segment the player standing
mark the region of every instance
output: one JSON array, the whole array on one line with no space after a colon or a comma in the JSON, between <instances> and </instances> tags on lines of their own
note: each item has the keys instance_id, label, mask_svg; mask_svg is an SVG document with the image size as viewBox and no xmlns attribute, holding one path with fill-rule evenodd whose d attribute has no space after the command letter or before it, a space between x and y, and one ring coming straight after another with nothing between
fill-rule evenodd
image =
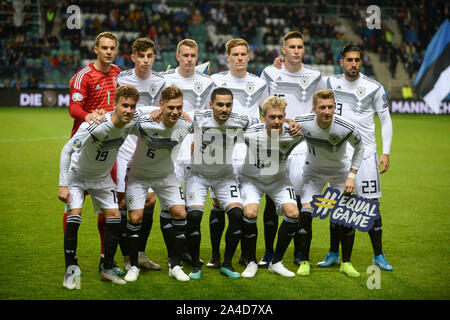
<instances>
[{"instance_id":1,"label":"player standing","mask_svg":"<svg viewBox=\"0 0 450 320\"><path fill-rule=\"evenodd\" d=\"M308 151L305 162L300 195L302 206L300 217L300 228L300 232L312 234L312 208L310 203L314 195L319 195L326 184L347 194L355 191L355 176L361 164L364 153L364 147L356 127L338 115L333 115L336 107L333 91L326 89L315 92L313 98L313 113L309 115L302 115L295 118L296 122L300 124L307 146ZM352 266L350 260L356 231L352 228L337 224L336 229L339 233L339 240L342 246L342 260L340 271L351 277L359 277L360 275ZM310 274L309 252L311 241L311 236L301 243L302 262L296 274L306 276ZM353 146L354 150L350 166L346 153L347 142Z\"/></svg>"},{"instance_id":2,"label":"player standing","mask_svg":"<svg viewBox=\"0 0 450 320\"><path fill-rule=\"evenodd\" d=\"M257 218L260 200L264 194L274 199L277 213L284 216L278 235L278 239L274 256L269 265L269 271L287 277L294 277L295 274L284 267L281 260L293 236L297 230L299 212L294 190L287 173L286 163L289 155L292 151L302 140L301 136L294 137L289 134L289 127L283 125L286 116L285 109L287 103L284 99L277 97L270 97L263 102L262 110L263 124L254 125L245 130L244 137L248 150L239 180L244 208L243 236L241 241L248 243L242 246L248 251L243 255L248 257L248 264L241 276L250 278L255 276L258 268L256 257L257 235Z\"/></svg>"},{"instance_id":3,"label":"player standing","mask_svg":"<svg viewBox=\"0 0 450 320\"><path fill-rule=\"evenodd\" d=\"M233 94L233 112L242 115L258 118L260 117L260 107L268 95L267 86L266 81L247 71L247 67L250 57L250 49L246 40L239 38L229 40L226 44L226 58L229 64L229 70L227 71L212 75L211 77L216 87L227 87ZM215 195L212 193L213 203L213 207L210 217L210 226L212 250L211 258L206 267L214 268L218 268L220 264L220 241L225 225L225 212L218 206L218 202L214 199ZM247 149L244 143L236 143L233 157L235 172L238 175L243 163Z\"/></svg>"},{"instance_id":4,"label":"player standing","mask_svg":"<svg viewBox=\"0 0 450 320\"><path fill-rule=\"evenodd\" d=\"M269 66L264 69L260 77L268 83L269 95L273 95L278 96L286 100L287 104L286 109L286 117L293 119L298 115L311 112L312 106L312 99L314 92L327 87L320 71L308 65L302 63L305 50L303 39L303 35L297 31L292 31L284 35L282 43L281 50L284 56L283 63L280 68L273 66ZM259 264L260 267L267 267L272 259L273 253L273 245L278 226L278 218L272 199L266 195L266 206L264 212L265 253ZM287 166L290 179L298 198L300 194L300 187L304 163L306 155L306 142L302 142L292 151L288 159ZM309 237L312 235L297 233L294 238L294 263L300 265L301 258L300 245L302 238Z\"/></svg>"},{"instance_id":5,"label":"player standing","mask_svg":"<svg viewBox=\"0 0 450 320\"><path fill-rule=\"evenodd\" d=\"M161 114L160 121L156 121L149 117L142 117L138 123L139 136L134 154L128 165L127 177L126 196L129 212L128 230L129 238L131 267L125 277L126 281L136 281L139 275L138 260L138 251L140 232L147 190L151 187L156 193L160 201L161 209L170 213L174 231L171 235L172 251L170 257L170 263L169 276L181 281L188 281L189 277L183 272L180 260L182 251L186 244L186 229L187 225L185 203L182 187L174 172L174 149L184 138L194 125L182 116L183 102L183 91L175 86L170 86L163 89L160 105Z\"/></svg>"},{"instance_id":6,"label":"player standing","mask_svg":"<svg viewBox=\"0 0 450 320\"><path fill-rule=\"evenodd\" d=\"M136 104L139 99L139 94L135 88L130 86L123 86L117 90L115 100L114 111L105 114L101 123L83 123L61 151L59 187L58 198L66 204L66 210L68 214L66 229L64 235L64 247L66 270L63 286L69 289L75 289L77 280L81 274L76 257L78 231L81 221L81 212L87 190L91 196L95 212L104 214L106 218L104 265L101 272L102 278L117 284L126 284L113 270L115 253L121 234L121 219L116 194L116 185L112 179L110 172L114 165L118 150L128 134L134 129L137 120L143 112L135 113Z\"/></svg>"},{"instance_id":7,"label":"player standing","mask_svg":"<svg viewBox=\"0 0 450 320\"><path fill-rule=\"evenodd\" d=\"M201 275L201 264L199 260L200 242L200 229L203 207L207 197L209 187L213 190L221 208L225 209L229 218L229 223L225 238L226 245L222 267L220 272L230 278L239 278L240 274L234 271L232 264L232 259L241 236L242 216L242 203L238 183L234 173L232 161L235 139L247 126L258 122L258 118L252 118L232 112L233 104L233 94L228 88L217 88L212 91L210 106L212 110L202 111L196 111L194 125L194 163L188 166L185 188L189 219L189 231L192 250L192 270L189 276L193 279L199 279ZM193 235L197 235L194 239Z\"/></svg>"},{"instance_id":8,"label":"player standing","mask_svg":"<svg viewBox=\"0 0 450 320\"><path fill-rule=\"evenodd\" d=\"M174 69L169 70L161 74L166 81L166 87L174 85L183 90L183 112L189 112L196 110L204 110L208 108L208 105L214 85L209 76L195 69L198 59L198 45L193 39L184 39L177 44L176 59L180 65ZM178 158L175 164L175 172L179 180L183 183L185 179L186 170L185 166L191 162L191 145L194 137L190 133L182 142ZM161 213L161 228L166 239L170 239L169 234L172 227L170 214L162 210ZM188 261L192 260L184 253L181 258ZM171 248L170 244L166 240L166 245L170 255ZM191 251L188 247L186 251Z\"/></svg>"},{"instance_id":9,"label":"player standing","mask_svg":"<svg viewBox=\"0 0 450 320\"><path fill-rule=\"evenodd\" d=\"M113 62L118 52L118 42L117 37L112 33L108 32L104 32L97 35L94 45L94 52L97 56L96 61L83 68L72 78L70 88L70 94L69 113L74 119L71 137L75 133L80 125L85 121L89 123L93 121L98 123L101 116L107 112L113 110L114 101L117 84L117 76L121 71L119 67L113 64ZM100 235L101 249L101 257L99 265L99 272L102 268L104 252L104 237L106 225L106 221L103 214L99 214L97 224ZM116 183L116 167L114 166L111 174L113 179ZM67 213L64 213L63 222L63 231L66 227ZM114 270L120 275L125 274L118 268L114 266Z\"/></svg>"},{"instance_id":10,"label":"player standing","mask_svg":"<svg viewBox=\"0 0 450 320\"><path fill-rule=\"evenodd\" d=\"M158 104L161 96L161 92L165 84L165 79L152 70L152 66L155 60L155 46L153 41L148 38L139 38L133 42L131 59L136 66L132 69L121 72L118 76L118 85L132 85L140 92L140 98L137 104L138 110L140 106L152 106ZM125 225L124 231L126 230L127 210L125 196L125 179L127 166L136 148L137 137L134 135L129 135L119 150L117 160L117 189L119 202L119 206L122 216L122 221ZM154 191L150 187L146 198L142 221L141 231L139 237L139 242L138 254L139 266L152 270L160 270L161 266L148 259L145 255L147 240L150 234L153 223L153 213L156 200ZM124 268L129 271L130 265L130 259L129 255L124 255ZM126 231L123 235L126 237Z\"/></svg>"},{"instance_id":11,"label":"player standing","mask_svg":"<svg viewBox=\"0 0 450 320\"><path fill-rule=\"evenodd\" d=\"M357 46L347 45L342 50L340 63L344 70L344 74L336 75L327 79L327 88L334 90L336 98L336 113L354 124L360 132L365 149L364 158L362 165L356 176L356 194L374 200L381 198L381 188L379 174L387 171L390 163L389 159L393 130L388 103L383 85L359 72L362 64L361 50ZM375 221L372 229L368 232L370 237L374 252L373 264L378 265L382 270L392 271L393 267L386 261L382 248L382 225L381 217ZM337 240L336 230L334 226L330 224L330 251L322 262L317 265L327 267L339 261L339 244ZM377 156L374 116L376 112L380 120L383 145L383 153L378 161Z\"/></svg>"}]
</instances>

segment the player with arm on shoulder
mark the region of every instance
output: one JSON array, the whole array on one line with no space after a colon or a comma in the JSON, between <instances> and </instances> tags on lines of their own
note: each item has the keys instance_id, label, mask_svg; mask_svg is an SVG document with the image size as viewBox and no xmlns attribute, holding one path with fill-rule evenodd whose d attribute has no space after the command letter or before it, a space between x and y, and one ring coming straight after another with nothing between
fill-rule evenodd
<instances>
[{"instance_id":1,"label":"player with arm on shoulder","mask_svg":"<svg viewBox=\"0 0 450 320\"><path fill-rule=\"evenodd\" d=\"M307 144L308 152L306 156L300 195L302 206L300 214L299 228L301 237L301 246L302 260L297 275L306 276L310 274L310 268L309 253L312 236L312 207L310 203L314 195L319 195L327 183L332 187L346 194L355 192L355 176L361 164L364 153L364 147L359 134L355 126L338 115L334 114L336 107L333 90L324 89L316 92L313 97L313 114L297 116L296 120L300 125ZM342 260L340 271L351 277L359 277L360 275L354 268L350 262L355 234L354 228L336 225L342 249ZM347 142L353 146L354 150L350 165L346 154Z\"/></svg>"},{"instance_id":2,"label":"player with arm on shoulder","mask_svg":"<svg viewBox=\"0 0 450 320\"><path fill-rule=\"evenodd\" d=\"M102 32L96 38L93 50L97 57L95 62L93 62L76 73L71 81L70 88L70 95L69 112L74 120L71 136L75 133L80 125L85 121L89 123L93 122L98 123L105 113L113 110L114 101L117 84L117 76L120 72L120 68L112 63L118 52L118 41L116 36L110 32ZM99 271L101 271L103 263L104 247L103 243L106 224L106 220L103 214L99 214L97 224L100 236L101 250L101 256L99 266ZM116 183L116 166L114 166L111 172L112 178ZM63 230L65 230L66 224L67 214L64 212L63 221ZM115 265L114 270L120 275L125 274Z\"/></svg>"},{"instance_id":3,"label":"player with arm on shoulder","mask_svg":"<svg viewBox=\"0 0 450 320\"><path fill-rule=\"evenodd\" d=\"M167 212L171 215L171 224L174 230L169 234L162 234L171 237L165 241L172 243L171 250L169 254L169 276L181 281L188 281L189 277L183 272L180 260L182 252L186 245L187 227L185 201L181 184L174 172L174 159L176 159L175 149L192 129L193 124L182 115L183 107L183 91L175 86L170 86L163 89L160 104L161 115L158 122L150 117L142 117L138 123L138 139L134 154L128 164L126 192L126 198L129 212L128 231L131 267L125 277L126 281L136 281L139 275L138 260L138 252L140 232L144 210L147 190L151 187L157 195L160 201L161 210Z\"/></svg>"},{"instance_id":4,"label":"player with arm on shoulder","mask_svg":"<svg viewBox=\"0 0 450 320\"><path fill-rule=\"evenodd\" d=\"M112 179L110 172L114 165L118 150L128 134L134 130L137 121L143 112L135 112L139 94L133 86L124 86L117 89L115 98L114 111L106 113L103 117L103 122L90 124L86 122L82 123L74 135L63 148L61 153L58 198L66 203L67 223L64 235L64 251L66 266L66 272L64 277L63 286L69 289L74 289L81 274L76 255L78 231L81 221L81 212L87 190L91 196L95 212L105 214L106 220L104 264L101 273L103 279L118 284L126 284L114 271L114 257L121 234L121 219L116 194L116 185Z\"/></svg>"},{"instance_id":5,"label":"player with arm on shoulder","mask_svg":"<svg viewBox=\"0 0 450 320\"><path fill-rule=\"evenodd\" d=\"M211 77L216 87L227 87L233 94L233 112L244 115L257 118L260 118L260 107L264 101L268 96L267 85L264 80L247 71L247 68L250 57L250 49L246 40L239 38L230 39L226 44L226 58L229 64L229 70L221 73L213 74ZM212 194L213 202L213 206L210 217L210 227L212 250L211 258L206 267L218 268L220 264L220 255L219 253L220 241L225 225L225 213L220 208L213 192ZM236 143L234 153L234 163L235 173L238 174L245 158L245 154L247 150L244 143ZM245 258L241 255L239 260L241 264L246 264Z\"/></svg>"},{"instance_id":6,"label":"player with arm on shoulder","mask_svg":"<svg viewBox=\"0 0 450 320\"><path fill-rule=\"evenodd\" d=\"M195 40L189 39L183 39L177 45L176 58L179 64L175 69L171 69L160 74L166 81L166 87L174 85L183 90L183 112L189 112L196 110L204 110L209 108L209 102L214 85L210 76L196 70L198 58L198 46ZM180 181L184 183L186 171L186 166L191 162L191 146L193 139L193 135L189 134L182 142L178 158L175 164L175 173ZM170 214L161 210L161 229L163 233L169 233L172 227ZM191 262L191 258L187 252L182 254L182 261ZM171 244L166 242L167 249L170 251ZM167 235L165 238L169 239Z\"/></svg>"},{"instance_id":7,"label":"player with arm on shoulder","mask_svg":"<svg viewBox=\"0 0 450 320\"><path fill-rule=\"evenodd\" d=\"M281 50L284 56L283 61L278 68L273 65L266 67L261 74L261 78L265 80L268 85L269 95L273 95L278 96L286 100L287 104L286 111L286 117L293 119L298 115L311 112L312 106L312 99L314 92L327 87L320 71L309 65L303 64L302 60L305 53L305 49L302 32L296 31L292 31L285 34L282 41ZM259 264L260 267L267 267L271 260L274 252L273 247L276 234L278 227L278 218L274 204L271 198L266 196L266 203L264 214L265 253ZM297 146L291 153L288 159L287 165L290 180L294 187L297 197L300 195L300 187L304 163L306 155L306 142L304 141ZM296 234L294 238L294 263L300 265L301 260L300 245L300 235Z\"/></svg>"},{"instance_id":8,"label":"player with arm on shoulder","mask_svg":"<svg viewBox=\"0 0 450 320\"><path fill-rule=\"evenodd\" d=\"M335 91L337 108L336 113L354 124L360 132L365 149L364 159L356 177L356 194L363 197L378 201L381 195L380 175L388 170L390 163L390 148L392 140L393 129L384 87L378 82L360 73L362 62L361 51L356 45L346 45L342 50L340 63L345 73L329 77L327 81L327 87ZM381 217L375 221L372 229L368 233L370 237L374 253L373 264L378 265L382 270L392 271L393 267L386 260L382 247L382 228ZM330 251L318 266L326 267L331 265L339 259L339 247L334 227L330 224ZM377 160L377 149L375 137L375 125L374 118L376 112L381 122L382 140L382 155Z\"/></svg>"},{"instance_id":9,"label":"player with arm on shoulder","mask_svg":"<svg viewBox=\"0 0 450 320\"><path fill-rule=\"evenodd\" d=\"M251 278L255 276L258 268L256 257L257 235L258 235L257 218L260 202L264 194L274 199L278 214L284 216L278 235L277 245L274 254L269 266L269 271L285 277L294 277L295 273L287 269L282 263L283 256L297 230L299 211L294 189L289 179L286 164L289 155L292 151L302 140L302 136L290 136L289 127L283 124L286 116L285 109L287 103L283 98L272 96L265 100L262 107L263 124L253 125L245 130L244 137L248 150L244 164L239 179L244 208L243 235L241 241L247 243L241 247L246 249L244 256L248 257L248 264L241 277Z\"/></svg>"},{"instance_id":10,"label":"player with arm on shoulder","mask_svg":"<svg viewBox=\"0 0 450 320\"><path fill-rule=\"evenodd\" d=\"M157 74L152 68L155 58L155 46L153 41L148 38L139 38L133 42L131 58L135 65L134 69L125 70L118 75L118 85L133 85L140 92L140 98L137 104L138 109L142 106L153 106L158 105L165 82L164 78ZM125 141L119 150L117 161L117 189L119 202L119 206L122 216L122 222L125 231L122 236L126 237L127 208L125 196L125 177L128 164L136 148L137 136L130 134ZM161 270L160 266L146 257L145 252L148 237L149 237L153 223L153 214L156 198L154 191L149 188L145 203L143 218L139 239L140 242L138 252L139 266L150 270ZM127 251L126 245L121 245L127 241L120 242L122 252L124 256L124 267L127 271L131 268L129 255Z\"/></svg>"},{"instance_id":11,"label":"player with arm on shoulder","mask_svg":"<svg viewBox=\"0 0 450 320\"><path fill-rule=\"evenodd\" d=\"M245 127L258 122L258 118L252 118L232 112L233 104L233 94L229 89L220 87L213 90L210 105L212 110L196 111L194 123L194 141L193 164L188 166L185 187L188 222L188 244L192 257L192 270L189 276L193 279L201 279L201 264L199 259L201 236L201 219L203 215L203 208L210 188L214 191L220 206L228 215L229 223L225 238L225 250L223 262L220 272L230 278L239 278L240 274L234 271L232 264L232 259L241 236L242 216L242 203L239 190L239 186L233 168L233 153L235 140Z\"/></svg>"}]
</instances>

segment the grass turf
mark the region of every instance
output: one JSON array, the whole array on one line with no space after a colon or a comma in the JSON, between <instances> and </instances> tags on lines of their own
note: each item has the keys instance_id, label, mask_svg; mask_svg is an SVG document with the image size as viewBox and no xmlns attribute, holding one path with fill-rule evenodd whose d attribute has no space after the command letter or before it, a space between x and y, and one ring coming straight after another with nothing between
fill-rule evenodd
<instances>
[{"instance_id":1,"label":"grass turf","mask_svg":"<svg viewBox=\"0 0 450 320\"><path fill-rule=\"evenodd\" d=\"M357 232L351 263L361 274L361 278L351 279L340 273L338 266L322 269L315 266L329 249L328 220L313 220L313 238L310 257L314 266L310 276L288 279L273 275L261 268L254 279L229 280L214 270L204 267L202 280L181 283L168 277L167 256L159 227L159 206L155 209L153 226L146 250L147 256L162 266L161 272L144 271L137 282L121 286L99 281L98 264L100 247L95 215L89 197L83 209L83 220L79 230L78 255L82 273L81 290L68 291L62 287L64 268L62 217L64 206L57 198L60 150L69 137L72 121L66 109L0 108L0 116L3 122L0 132L0 166L3 175L0 184L0 257L0 300L65 300L102 299L182 300L239 299L264 300L354 299L384 300L401 299L450 299L449 254L450 250L449 223L450 202L447 197L450 191L450 140L449 116L393 115L394 135L390 170L381 176L383 196L380 208L383 221L383 248L389 263L395 267L393 272L382 272L380 280L381 288L369 290L366 282L371 275L365 272L372 262L372 249L367 233ZM201 257L205 262L209 259L210 249L208 221L210 204L208 203L202 225ZM261 257L264 250L262 219L261 213L258 220L259 230L257 257ZM292 261L293 245L292 242L284 258L285 267L295 272L297 268ZM241 273L245 268L237 264L238 248L234 262L235 269ZM115 260L121 266L122 260L119 248ZM184 265L185 272L190 272L190 265ZM377 122L378 141L380 141L379 123Z\"/></svg>"}]
</instances>

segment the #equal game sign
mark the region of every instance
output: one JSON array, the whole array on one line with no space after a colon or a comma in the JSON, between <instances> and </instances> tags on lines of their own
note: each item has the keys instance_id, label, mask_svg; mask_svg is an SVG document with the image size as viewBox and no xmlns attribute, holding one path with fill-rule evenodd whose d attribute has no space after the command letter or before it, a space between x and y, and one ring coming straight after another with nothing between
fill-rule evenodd
<instances>
[{"instance_id":1,"label":"#equal game sign","mask_svg":"<svg viewBox=\"0 0 450 320\"><path fill-rule=\"evenodd\" d=\"M366 232L372 229L373 224L376 219L380 218L379 207L379 202L362 197L353 194L349 196L345 195L338 190L331 187L329 187L320 195L314 195L313 199L310 203L313 208L312 216L324 219L330 216L330 222L339 224Z\"/></svg>"}]
</instances>

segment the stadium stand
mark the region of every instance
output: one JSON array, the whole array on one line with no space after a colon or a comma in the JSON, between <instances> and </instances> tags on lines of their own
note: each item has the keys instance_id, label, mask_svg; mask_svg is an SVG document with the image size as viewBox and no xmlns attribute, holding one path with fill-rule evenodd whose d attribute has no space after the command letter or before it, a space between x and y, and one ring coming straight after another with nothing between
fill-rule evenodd
<instances>
[{"instance_id":1,"label":"stadium stand","mask_svg":"<svg viewBox=\"0 0 450 320\"><path fill-rule=\"evenodd\" d=\"M131 44L138 36L148 36L155 41L157 48L157 58L153 68L157 71L165 71L169 66L176 67L175 51L177 42L188 37L196 40L199 46L199 62L211 61L211 74L227 69L225 47L226 41L234 37L243 37L250 43L252 51L249 71L257 75L280 54L280 40L283 34L291 30L300 30L305 36L306 53L304 63L315 65L325 75L342 72L339 65L339 51L346 42L356 43L365 50L362 72L381 81L392 95L401 95L401 88L405 82L409 85L417 72L430 38L448 14L449 4L442 0L422 1L397 0L393 1L372 1L381 7L381 29L368 29L366 22L366 3L361 0L356 1L346 0L291 1L281 0L268 2L258 1L189 1L185 0L155 1L146 0L134 1L119 0L73 1L5 0L0 5L0 88L28 88L32 86L42 88L66 88L71 74L94 59L92 48L95 36L102 31L113 31L120 39L119 54L114 62L124 70L133 66L130 58ZM81 29L67 29L66 22L70 15L66 10L73 3L81 9Z\"/></svg>"}]
</instances>

